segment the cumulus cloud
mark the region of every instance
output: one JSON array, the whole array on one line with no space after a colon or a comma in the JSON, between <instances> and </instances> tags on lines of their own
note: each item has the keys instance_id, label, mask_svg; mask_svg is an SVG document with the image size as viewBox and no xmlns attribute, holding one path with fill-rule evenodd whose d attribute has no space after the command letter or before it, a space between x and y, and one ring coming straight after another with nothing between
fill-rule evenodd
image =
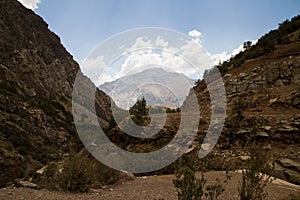
<instances>
[{"instance_id":1,"label":"cumulus cloud","mask_svg":"<svg viewBox=\"0 0 300 200\"><path fill-rule=\"evenodd\" d=\"M19 2L23 4L26 8L33 10L37 9L38 8L38 4L41 3L41 0L18 0Z\"/></svg>"},{"instance_id":2,"label":"cumulus cloud","mask_svg":"<svg viewBox=\"0 0 300 200\"><path fill-rule=\"evenodd\" d=\"M172 43L161 36L154 38L142 37L138 37L129 44L127 45L121 45L117 46L122 55L114 63L108 63L104 62L111 60L103 56L99 56L92 59L85 60L82 66L82 71L88 76L89 76L96 85L100 85L106 82L110 82L119 78L143 71L150 68L157 67L163 68L167 71L171 71L185 74L187 77L194 79L201 79L203 72L213 66L228 60L240 52L245 50L242 44L241 45L229 53L225 51L215 54L211 54L207 52L202 48L200 38L202 34L198 30L193 30L187 33L193 40L181 38L177 40L176 43ZM252 41L253 45L258 41Z\"/></svg>"},{"instance_id":3,"label":"cumulus cloud","mask_svg":"<svg viewBox=\"0 0 300 200\"><path fill-rule=\"evenodd\" d=\"M126 49L126 52L131 52L140 50L151 49L153 46L153 42L152 44L151 40L147 40L147 39L142 37L138 37L135 42L132 46Z\"/></svg>"},{"instance_id":4,"label":"cumulus cloud","mask_svg":"<svg viewBox=\"0 0 300 200\"><path fill-rule=\"evenodd\" d=\"M241 45L234 49L231 53L226 53L228 52L224 51L220 53L214 54L209 54L214 64L215 65L216 65L223 62L228 60L232 57L233 57L239 53L245 50L244 46L243 45L242 43ZM254 45L256 44L258 40L255 40L251 41L253 46Z\"/></svg>"},{"instance_id":5,"label":"cumulus cloud","mask_svg":"<svg viewBox=\"0 0 300 200\"><path fill-rule=\"evenodd\" d=\"M202 35L202 33L201 32L194 29L194 30L188 32L188 34L191 38L192 36L192 38L196 43L201 44L201 42L200 38Z\"/></svg>"},{"instance_id":6,"label":"cumulus cloud","mask_svg":"<svg viewBox=\"0 0 300 200\"><path fill-rule=\"evenodd\" d=\"M164 38L158 37L155 42L155 45L158 47L160 47L164 48L169 46L168 42L167 42L163 39Z\"/></svg>"},{"instance_id":7,"label":"cumulus cloud","mask_svg":"<svg viewBox=\"0 0 300 200\"><path fill-rule=\"evenodd\" d=\"M134 44L126 50L131 50L124 54L126 58L121 67L118 77L120 77L134 73L140 72L150 67L156 66L164 69L167 71L174 71L180 73L182 73L191 78L200 79L205 69L212 67L212 63L209 56L207 54L201 47L198 42L193 41L189 40L184 41L182 46L176 46L178 47L170 46L163 38L159 37L154 41L144 38L137 38ZM194 31L190 35L196 36L200 36L202 33ZM160 51L155 51L156 48L160 49ZM135 50L139 49L139 51ZM190 64L193 63L194 65Z\"/></svg>"},{"instance_id":8,"label":"cumulus cloud","mask_svg":"<svg viewBox=\"0 0 300 200\"><path fill-rule=\"evenodd\" d=\"M84 60L81 66L81 68L82 72L90 78L97 84L106 67L106 65L104 61L104 55L103 57L102 55L95 58L89 58ZM104 78L107 80L110 78L106 77Z\"/></svg>"},{"instance_id":9,"label":"cumulus cloud","mask_svg":"<svg viewBox=\"0 0 300 200\"><path fill-rule=\"evenodd\" d=\"M199 37L203 34L202 33L194 29L194 30L188 32L188 35L192 37Z\"/></svg>"},{"instance_id":10,"label":"cumulus cloud","mask_svg":"<svg viewBox=\"0 0 300 200\"><path fill-rule=\"evenodd\" d=\"M104 61L105 60L103 56L99 56L94 59L90 59L85 61L82 66L82 71L87 75L98 85L115 80L124 76L140 72L150 68L157 67L163 68L167 71L182 73L191 78L196 79L201 78L205 69L212 67L212 63L211 59L203 49L197 39L202 34L198 31L194 30L188 34L194 37L192 40L184 39L176 42L176 46L171 46L164 38L160 36L150 39L146 37L139 37L129 46L119 46L118 49L125 49L120 60L122 62L117 62L117 66L113 66L107 67ZM102 68L103 70L98 71Z\"/></svg>"}]
</instances>

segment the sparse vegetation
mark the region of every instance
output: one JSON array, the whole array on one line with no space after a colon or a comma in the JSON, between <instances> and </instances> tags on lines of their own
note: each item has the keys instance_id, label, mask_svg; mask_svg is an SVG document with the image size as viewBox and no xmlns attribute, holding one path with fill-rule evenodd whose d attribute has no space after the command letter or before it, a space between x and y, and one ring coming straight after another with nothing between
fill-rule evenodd
<instances>
[{"instance_id":1,"label":"sparse vegetation","mask_svg":"<svg viewBox=\"0 0 300 200\"><path fill-rule=\"evenodd\" d=\"M68 191L81 192L86 192L89 190L91 182L90 179L88 170L89 168L89 163L88 159L75 153L71 153L68 159L64 162L62 173L58 175L59 184L61 188Z\"/></svg>"},{"instance_id":2,"label":"sparse vegetation","mask_svg":"<svg viewBox=\"0 0 300 200\"><path fill-rule=\"evenodd\" d=\"M243 110L244 106L244 104L242 100L241 99L237 99L239 100L234 101L230 119L231 120L231 124L237 126L235 127L239 127L240 125L240 124L244 118Z\"/></svg>"},{"instance_id":3,"label":"sparse vegetation","mask_svg":"<svg viewBox=\"0 0 300 200\"><path fill-rule=\"evenodd\" d=\"M243 46L245 50L236 55L228 60L218 64L212 68L205 71L203 77L214 74L218 70L220 73L225 72L230 68L234 67L238 67L244 63L247 60L253 59L258 57L264 55L271 53L275 49L277 45L287 44L291 42L289 35L295 31L300 28L300 15L294 17L290 20L286 20L279 24L279 28L275 30L271 30L271 31L260 38L256 44L252 44L252 42L248 41L244 42Z\"/></svg>"},{"instance_id":4,"label":"sparse vegetation","mask_svg":"<svg viewBox=\"0 0 300 200\"><path fill-rule=\"evenodd\" d=\"M268 163L266 161L266 155L263 151L261 147L255 144L255 141L249 148L250 155L250 159L246 161L246 167L247 168L242 171L242 181L239 186L238 189L239 196L241 200L250 200L254 199L261 200L265 199L267 197L267 193L264 192L264 188L271 177L269 174L271 173L272 173L272 169ZM265 173L269 173L267 174L263 174Z\"/></svg>"},{"instance_id":5,"label":"sparse vegetation","mask_svg":"<svg viewBox=\"0 0 300 200\"><path fill-rule=\"evenodd\" d=\"M187 159L179 161L179 169L175 173L176 179L172 181L175 187L176 187L178 200L201 200L204 195L207 199L212 200L218 199L218 198L225 190L223 185L219 179L216 179L213 184L206 185L207 181L205 178L204 173L207 169L206 163L204 161L200 161L197 156L199 151L195 150L187 157ZM196 172L200 169L200 178L196 178Z\"/></svg>"},{"instance_id":6,"label":"sparse vegetation","mask_svg":"<svg viewBox=\"0 0 300 200\"><path fill-rule=\"evenodd\" d=\"M73 150L66 159L60 163L54 162L50 162L45 168L43 174L35 174L34 181L44 188L51 190L63 190L73 192L88 192L90 188L98 188L104 185L116 183L120 178L120 173L115 170L105 166L94 159L86 156L81 153L75 153Z\"/></svg>"},{"instance_id":7,"label":"sparse vegetation","mask_svg":"<svg viewBox=\"0 0 300 200\"><path fill-rule=\"evenodd\" d=\"M187 166L180 168L176 174L176 178L173 182L175 187L176 187L178 196L178 200L201 200L202 196L204 195L204 186L206 182L206 181L203 174L201 174L201 178L196 178L195 173L195 169Z\"/></svg>"},{"instance_id":8,"label":"sparse vegetation","mask_svg":"<svg viewBox=\"0 0 300 200\"><path fill-rule=\"evenodd\" d=\"M218 199L218 198L225 190L223 185L222 185L220 180L218 179L216 179L215 183L212 184L207 186L206 189L207 193L206 191L205 196L206 196L208 200L213 200Z\"/></svg>"}]
</instances>

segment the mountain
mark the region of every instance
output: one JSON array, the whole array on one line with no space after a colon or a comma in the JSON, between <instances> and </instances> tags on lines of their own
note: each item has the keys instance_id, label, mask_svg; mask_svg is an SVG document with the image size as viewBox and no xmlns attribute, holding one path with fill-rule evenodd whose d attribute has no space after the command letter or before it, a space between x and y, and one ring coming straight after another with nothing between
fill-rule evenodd
<instances>
[{"instance_id":1,"label":"mountain","mask_svg":"<svg viewBox=\"0 0 300 200\"><path fill-rule=\"evenodd\" d=\"M76 131L73 120L72 109L72 93L74 81L77 75L88 84L87 93L82 95L88 98L88 91L95 87L89 79L83 76L78 65L62 45L58 36L49 30L47 25L42 18L38 16L32 11L24 7L16 0L0 0L0 7L0 118L0 187L4 186L12 182L14 179L32 175L36 170L52 161L60 161L63 155L73 149L80 149L82 146ZM109 106L111 103L111 99L98 89L95 103L98 115L107 124L111 117Z\"/></svg>"},{"instance_id":2,"label":"mountain","mask_svg":"<svg viewBox=\"0 0 300 200\"><path fill-rule=\"evenodd\" d=\"M175 108L180 107L188 94L190 90L194 85L194 80L190 79L184 75L180 73L172 72L167 71L161 68L151 68L138 73L133 74L123 77L112 82L108 82L103 84L98 87L109 95L120 108L127 109L134 104L136 100L144 96L147 101L147 105L157 105L166 106L170 108Z\"/></svg>"},{"instance_id":3,"label":"mountain","mask_svg":"<svg viewBox=\"0 0 300 200\"><path fill-rule=\"evenodd\" d=\"M227 116L220 140L212 154L211 161L217 163L224 162L219 159L230 160L238 159L238 156L243 156L248 155L245 147L248 141L256 140L257 144L263 145L263 149L267 150L268 154L268 161L274 164L276 176L294 183L300 184L300 133L300 42L300 15L280 24L279 28L271 31L258 40L257 44L247 48L246 52L242 52L230 60L216 67L221 71L222 77L226 91L227 105ZM210 83L203 80L193 88L198 97L201 110L204 121L210 121L211 108L209 106L211 101L207 87ZM200 135L204 136L208 127L204 122L199 128ZM215 70L213 69L207 73L206 80L209 80ZM213 157L213 153L218 156Z\"/></svg>"}]
</instances>

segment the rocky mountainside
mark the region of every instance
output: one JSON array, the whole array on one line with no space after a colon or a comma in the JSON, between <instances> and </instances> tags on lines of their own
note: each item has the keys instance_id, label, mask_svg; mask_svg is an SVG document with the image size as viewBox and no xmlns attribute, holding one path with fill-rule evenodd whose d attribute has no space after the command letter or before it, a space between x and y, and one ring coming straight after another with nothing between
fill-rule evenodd
<instances>
[{"instance_id":1,"label":"rocky mountainside","mask_svg":"<svg viewBox=\"0 0 300 200\"><path fill-rule=\"evenodd\" d=\"M147 101L147 105L155 105L166 106L170 108L175 108L180 107L188 94L190 89L194 86L194 81L190 79L183 74L172 72L167 71L161 68L152 68L140 72L123 77L112 82L108 82L103 84L98 87L109 95L120 108L127 109L135 103L137 99L140 99L143 95ZM130 102L127 104L128 99Z\"/></svg>"},{"instance_id":2,"label":"rocky mountainside","mask_svg":"<svg viewBox=\"0 0 300 200\"><path fill-rule=\"evenodd\" d=\"M218 147L215 151L220 157L233 158L246 155L236 144L254 139L261 144L263 144L263 148L269 152L269 160L274 163L276 173L278 177L285 179L294 183L300 184L300 149L299 145L300 141L300 39L300 17L299 16L281 24L278 30L272 31L261 38L256 45L249 47L246 51L239 54L234 58L218 67L222 74L227 96L227 117ZM202 116L206 121L210 121L210 100L205 81L201 81L194 89L196 91L201 107L204 111ZM200 134L204 134L207 127L205 123L200 130Z\"/></svg>"},{"instance_id":3,"label":"rocky mountainside","mask_svg":"<svg viewBox=\"0 0 300 200\"><path fill-rule=\"evenodd\" d=\"M47 24L38 16L32 11L24 7L16 0L1 0L0 5L0 114L0 187L4 186L14 179L29 176L36 170L47 163L60 160L63 154L70 151L71 148L79 148L81 144L78 138L73 121L72 110L72 89L77 73L80 73L83 78L89 85L93 85L90 80L83 76L78 65L62 45L58 36L49 30ZM97 96L95 104L98 112L98 116L108 121L111 115L109 110L110 98L98 90Z\"/></svg>"}]
</instances>

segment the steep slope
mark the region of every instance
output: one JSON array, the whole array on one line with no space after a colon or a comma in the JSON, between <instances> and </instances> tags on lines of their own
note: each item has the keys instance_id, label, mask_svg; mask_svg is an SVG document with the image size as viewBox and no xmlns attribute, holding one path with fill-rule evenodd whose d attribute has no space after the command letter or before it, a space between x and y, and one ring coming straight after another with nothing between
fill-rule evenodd
<instances>
[{"instance_id":1,"label":"steep slope","mask_svg":"<svg viewBox=\"0 0 300 200\"><path fill-rule=\"evenodd\" d=\"M250 47L245 51L228 61L217 67L221 70L226 91L227 103L227 117L220 141L216 150L219 155L224 157L226 153L231 152L230 157L238 157L238 155L245 155L244 147L239 145L244 142L255 139L269 151L269 158L275 166L275 171L279 177L295 183L300 184L300 147L299 149L300 138L300 42L299 38L300 34L300 17L298 16L289 21L285 21L277 30L272 31L261 38L255 46ZM209 92L204 81L203 81L194 88L200 101L201 107L207 112L202 112L205 119L209 121L210 104ZM205 134L206 125L200 126L200 134Z\"/></svg>"},{"instance_id":2,"label":"steep slope","mask_svg":"<svg viewBox=\"0 0 300 200\"><path fill-rule=\"evenodd\" d=\"M31 11L22 6L17 0L1 0L0 5L0 114L0 187L5 185L16 178L30 175L32 172L51 161L56 161L60 160L63 153L67 152L72 148L79 148L82 146L78 138L73 121L72 110L72 89L77 73L81 73L78 64L73 60L71 56L61 44L59 37L50 31L47 24L38 16ZM109 120L111 115L109 111L110 98L102 92L98 91L97 98L95 103L99 116L105 120ZM90 86L92 84L90 80L82 76Z\"/></svg>"}]
</instances>

